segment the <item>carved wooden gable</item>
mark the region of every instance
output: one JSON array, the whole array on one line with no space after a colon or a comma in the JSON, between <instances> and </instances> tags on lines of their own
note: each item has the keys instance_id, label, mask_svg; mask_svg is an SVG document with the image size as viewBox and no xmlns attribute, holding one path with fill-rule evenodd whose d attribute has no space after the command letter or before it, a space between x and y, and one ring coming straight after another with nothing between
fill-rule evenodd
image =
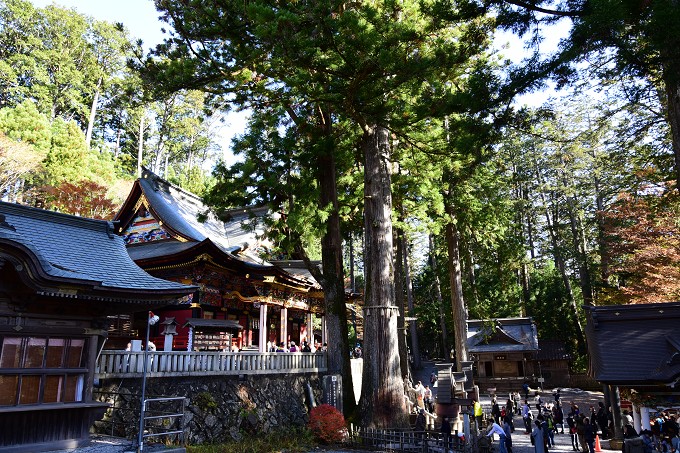
<instances>
[{"instance_id":1,"label":"carved wooden gable","mask_svg":"<svg viewBox=\"0 0 680 453\"><path fill-rule=\"evenodd\" d=\"M157 241L171 239L171 235L162 227L162 223L152 216L150 212L143 205L139 207L136 215L128 227L124 230L123 235L124 240L127 245Z\"/></svg>"}]
</instances>

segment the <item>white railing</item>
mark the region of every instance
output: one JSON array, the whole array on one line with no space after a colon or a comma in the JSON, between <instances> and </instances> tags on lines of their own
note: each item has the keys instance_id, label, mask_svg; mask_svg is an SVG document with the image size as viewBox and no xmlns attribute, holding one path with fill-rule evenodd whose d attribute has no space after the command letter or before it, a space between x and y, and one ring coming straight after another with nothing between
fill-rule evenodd
<instances>
[{"instance_id":1,"label":"white railing","mask_svg":"<svg viewBox=\"0 0 680 453\"><path fill-rule=\"evenodd\" d=\"M230 375L325 372L327 368L327 362L326 353L274 353L240 352L236 353L226 352L185 352L181 351L165 352L147 352L147 377L163 377L197 375ZM130 378L142 376L144 363L144 352L138 352L106 350L101 353L96 366L96 374L98 378Z\"/></svg>"}]
</instances>

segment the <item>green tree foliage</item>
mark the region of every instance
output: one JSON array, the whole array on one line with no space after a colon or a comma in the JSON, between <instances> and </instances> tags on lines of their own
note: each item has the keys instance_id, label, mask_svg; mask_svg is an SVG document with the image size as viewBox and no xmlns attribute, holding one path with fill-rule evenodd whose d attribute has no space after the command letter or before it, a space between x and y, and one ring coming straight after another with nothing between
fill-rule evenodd
<instances>
[{"instance_id":1,"label":"green tree foliage","mask_svg":"<svg viewBox=\"0 0 680 453\"><path fill-rule=\"evenodd\" d=\"M545 23L550 24L562 18L568 18L572 25L569 37L561 43L560 50L554 55L542 60L538 54L514 75L517 80L538 79L551 75L562 85L578 80L578 72L582 71L584 62L594 62L591 68L595 74L608 83L619 83L633 103L637 103L651 91L662 107L661 114L670 129L670 149L674 164L673 179L680 184L680 9L674 0L661 0L648 2L605 0L572 0L525 2L506 0L496 0L499 24L522 33L535 30L536 24ZM540 33L535 33L534 44L538 44Z\"/></svg>"},{"instance_id":2,"label":"green tree foliage","mask_svg":"<svg viewBox=\"0 0 680 453\"><path fill-rule=\"evenodd\" d=\"M40 113L32 101L27 100L15 107L17 108L5 107L0 110L0 130L12 139L23 142L34 146L36 150L46 152L51 148L51 136L52 134L49 120L46 116Z\"/></svg>"}]
</instances>

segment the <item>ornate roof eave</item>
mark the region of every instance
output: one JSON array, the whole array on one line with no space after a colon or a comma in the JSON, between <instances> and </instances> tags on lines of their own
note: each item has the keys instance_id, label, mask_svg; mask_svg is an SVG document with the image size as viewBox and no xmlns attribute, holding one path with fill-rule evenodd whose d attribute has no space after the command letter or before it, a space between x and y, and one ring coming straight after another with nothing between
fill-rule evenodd
<instances>
[{"instance_id":1,"label":"ornate roof eave","mask_svg":"<svg viewBox=\"0 0 680 453\"><path fill-rule=\"evenodd\" d=\"M114 302L129 304L139 303L148 304L170 304L182 298L195 291L197 287L187 285L183 288L146 290L142 288L115 288L104 286L101 281L53 276L45 272L37 257L28 249L20 245L1 244L5 246L4 250L0 250L0 256L7 261L5 265L11 265L24 285L35 294L40 296L87 300L91 301ZM147 296L153 296L152 300Z\"/></svg>"},{"instance_id":2,"label":"ornate roof eave","mask_svg":"<svg viewBox=\"0 0 680 453\"><path fill-rule=\"evenodd\" d=\"M224 251L217 246L209 239L206 239L193 246L181 251L172 254L149 258L143 258L135 261L138 265L146 270L160 270L190 266L202 262L206 262L221 269L233 272L242 272L262 276L262 280L267 272L259 269L261 266L255 265L239 260L232 255Z\"/></svg>"},{"instance_id":3,"label":"ornate roof eave","mask_svg":"<svg viewBox=\"0 0 680 453\"><path fill-rule=\"evenodd\" d=\"M216 268L230 272L242 272L255 283L268 285L316 297L318 289L308 284L293 282L288 281L287 275L281 275L281 271L277 267L252 264L241 261L216 246L209 238L194 246L171 255L137 260L138 265L148 271L156 271L190 267L197 264L208 264ZM323 298L323 292L320 293Z\"/></svg>"}]
</instances>

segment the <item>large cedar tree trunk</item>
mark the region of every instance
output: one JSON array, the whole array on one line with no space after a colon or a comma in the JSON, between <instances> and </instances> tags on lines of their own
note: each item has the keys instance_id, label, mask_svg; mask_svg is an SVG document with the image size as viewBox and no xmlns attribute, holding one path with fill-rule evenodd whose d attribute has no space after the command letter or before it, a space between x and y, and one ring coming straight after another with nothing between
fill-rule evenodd
<instances>
[{"instance_id":1,"label":"large cedar tree trunk","mask_svg":"<svg viewBox=\"0 0 680 453\"><path fill-rule=\"evenodd\" d=\"M450 362L450 349L448 337L448 331L444 309L443 297L441 290L441 285L439 277L439 272L434 245L434 239L432 233L429 236L429 252L431 265L434 277L434 288L439 309L440 324L442 339L442 346L443 350L442 354L445 362Z\"/></svg>"},{"instance_id":2,"label":"large cedar tree trunk","mask_svg":"<svg viewBox=\"0 0 680 453\"><path fill-rule=\"evenodd\" d=\"M320 206L333 206L327 222L327 227L321 241L322 250L323 283L325 307L326 325L328 337L328 372L342 374L343 388L343 406L346 417L351 417L356 407L349 355L350 350L344 287L344 274L342 252L342 241L338 208L338 199L336 179L336 166L332 139L327 135L326 152L318 158L318 177L320 185Z\"/></svg>"},{"instance_id":3,"label":"large cedar tree trunk","mask_svg":"<svg viewBox=\"0 0 680 453\"><path fill-rule=\"evenodd\" d=\"M460 254L459 233L455 223L454 208L448 200L446 206L446 211L448 215L448 222L446 228L446 237L449 260L449 276L451 291L451 295L452 311L454 323L454 341L456 357L456 369L462 372L461 362L468 360L467 347L467 312L464 301L462 285L462 276Z\"/></svg>"},{"instance_id":4,"label":"large cedar tree trunk","mask_svg":"<svg viewBox=\"0 0 680 453\"><path fill-rule=\"evenodd\" d=\"M364 159L365 233L366 263L365 267L366 275L364 334L365 351L361 397L359 404L361 425L369 428L408 427L408 420L399 360L397 322L399 311L395 303L393 245L391 213L392 204L391 193L389 132L383 126L365 125L362 140Z\"/></svg>"}]
</instances>

